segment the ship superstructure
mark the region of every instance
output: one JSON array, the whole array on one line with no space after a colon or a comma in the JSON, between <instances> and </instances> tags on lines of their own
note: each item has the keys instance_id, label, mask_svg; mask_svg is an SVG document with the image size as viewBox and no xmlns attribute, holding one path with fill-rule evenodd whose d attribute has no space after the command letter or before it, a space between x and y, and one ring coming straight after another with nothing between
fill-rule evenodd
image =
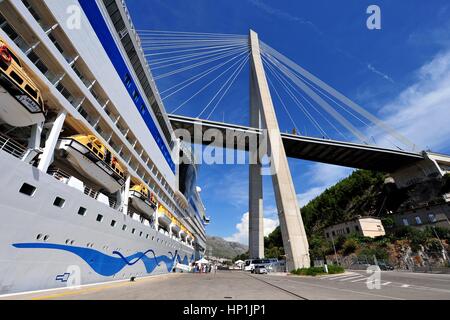
<instances>
[{"instance_id":1,"label":"ship superstructure","mask_svg":"<svg viewBox=\"0 0 450 320\"><path fill-rule=\"evenodd\" d=\"M0 163L2 167L0 178L4 191L0 196L0 294L58 287L77 281L83 284L171 272L177 263L187 265L204 254L206 239L204 228L208 221L196 182L198 168L194 164L187 148L175 137L124 3L119 0L6 0L0 2L0 69L1 73L0 106Z\"/></svg>"}]
</instances>

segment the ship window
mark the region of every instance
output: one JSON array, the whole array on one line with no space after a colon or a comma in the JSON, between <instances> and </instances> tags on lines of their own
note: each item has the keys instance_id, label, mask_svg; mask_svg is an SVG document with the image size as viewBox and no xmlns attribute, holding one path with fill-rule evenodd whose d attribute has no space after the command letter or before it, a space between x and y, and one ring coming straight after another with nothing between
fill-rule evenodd
<instances>
[{"instance_id":1,"label":"ship window","mask_svg":"<svg viewBox=\"0 0 450 320\"><path fill-rule=\"evenodd\" d=\"M60 197L56 197L53 203L53 205L58 207L63 208L64 204L65 204L65 200Z\"/></svg>"},{"instance_id":2,"label":"ship window","mask_svg":"<svg viewBox=\"0 0 450 320\"><path fill-rule=\"evenodd\" d=\"M139 99L139 95L136 89L135 91L134 89L133 94L133 100L136 101Z\"/></svg>"},{"instance_id":3,"label":"ship window","mask_svg":"<svg viewBox=\"0 0 450 320\"><path fill-rule=\"evenodd\" d=\"M142 230L139 235L141 238L143 234Z\"/></svg>"},{"instance_id":4,"label":"ship window","mask_svg":"<svg viewBox=\"0 0 450 320\"><path fill-rule=\"evenodd\" d=\"M10 54L12 59L21 67L22 67L22 66L19 59L18 58L11 50L7 49L9 53Z\"/></svg>"},{"instance_id":5,"label":"ship window","mask_svg":"<svg viewBox=\"0 0 450 320\"><path fill-rule=\"evenodd\" d=\"M146 234L146 239L149 239L149 234Z\"/></svg>"},{"instance_id":6,"label":"ship window","mask_svg":"<svg viewBox=\"0 0 450 320\"><path fill-rule=\"evenodd\" d=\"M24 81L16 72L12 71L11 71L10 75L12 79L16 81L20 86Z\"/></svg>"},{"instance_id":7,"label":"ship window","mask_svg":"<svg viewBox=\"0 0 450 320\"><path fill-rule=\"evenodd\" d=\"M4 70L7 70L8 69L8 65L1 59L0 60L0 68Z\"/></svg>"},{"instance_id":8,"label":"ship window","mask_svg":"<svg viewBox=\"0 0 450 320\"><path fill-rule=\"evenodd\" d=\"M116 223L115 219L114 221L113 219L111 222L111 227L115 227Z\"/></svg>"},{"instance_id":9,"label":"ship window","mask_svg":"<svg viewBox=\"0 0 450 320\"><path fill-rule=\"evenodd\" d=\"M42 234L38 234L36 238L38 240L40 240L42 238Z\"/></svg>"},{"instance_id":10,"label":"ship window","mask_svg":"<svg viewBox=\"0 0 450 320\"><path fill-rule=\"evenodd\" d=\"M49 239L49 235L45 235L43 239L45 241L47 241Z\"/></svg>"},{"instance_id":11,"label":"ship window","mask_svg":"<svg viewBox=\"0 0 450 320\"><path fill-rule=\"evenodd\" d=\"M87 209L83 207L80 207L78 210L78 215L85 216Z\"/></svg>"},{"instance_id":12,"label":"ship window","mask_svg":"<svg viewBox=\"0 0 450 320\"><path fill-rule=\"evenodd\" d=\"M24 183L20 189L19 192L26 195L31 196L33 196L35 193L36 189L37 188L27 183Z\"/></svg>"},{"instance_id":13,"label":"ship window","mask_svg":"<svg viewBox=\"0 0 450 320\"><path fill-rule=\"evenodd\" d=\"M96 220L98 222L102 222L103 218L103 215L99 214L98 213Z\"/></svg>"},{"instance_id":14,"label":"ship window","mask_svg":"<svg viewBox=\"0 0 450 320\"><path fill-rule=\"evenodd\" d=\"M37 99L37 91L33 89L27 84L25 87L25 90L36 99Z\"/></svg>"},{"instance_id":15,"label":"ship window","mask_svg":"<svg viewBox=\"0 0 450 320\"><path fill-rule=\"evenodd\" d=\"M134 227L132 230L132 234L135 234L136 229Z\"/></svg>"},{"instance_id":16,"label":"ship window","mask_svg":"<svg viewBox=\"0 0 450 320\"><path fill-rule=\"evenodd\" d=\"M131 79L129 74L126 74L125 77L125 83L126 87L129 87L131 83Z\"/></svg>"},{"instance_id":17,"label":"ship window","mask_svg":"<svg viewBox=\"0 0 450 320\"><path fill-rule=\"evenodd\" d=\"M124 232L127 228L127 226L125 225L124 226L123 224L122 229Z\"/></svg>"}]
</instances>

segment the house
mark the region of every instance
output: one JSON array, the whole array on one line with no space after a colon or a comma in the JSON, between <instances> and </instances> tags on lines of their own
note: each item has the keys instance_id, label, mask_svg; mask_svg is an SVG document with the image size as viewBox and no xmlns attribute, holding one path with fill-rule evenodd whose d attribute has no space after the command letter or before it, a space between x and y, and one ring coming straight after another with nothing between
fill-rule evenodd
<instances>
[{"instance_id":1,"label":"house","mask_svg":"<svg viewBox=\"0 0 450 320\"><path fill-rule=\"evenodd\" d=\"M385 235L385 231L381 221L379 218L371 217L357 217L355 219L334 225L328 227L324 229L325 239L332 241L341 235L346 237L351 234L358 234L367 237L373 238Z\"/></svg>"},{"instance_id":2,"label":"house","mask_svg":"<svg viewBox=\"0 0 450 320\"><path fill-rule=\"evenodd\" d=\"M392 216L397 227L404 226L410 226L419 228L423 228L427 226L436 226L446 228L450 228L450 203L440 203L442 204L430 205L426 205L406 210L402 212L397 213Z\"/></svg>"}]
</instances>

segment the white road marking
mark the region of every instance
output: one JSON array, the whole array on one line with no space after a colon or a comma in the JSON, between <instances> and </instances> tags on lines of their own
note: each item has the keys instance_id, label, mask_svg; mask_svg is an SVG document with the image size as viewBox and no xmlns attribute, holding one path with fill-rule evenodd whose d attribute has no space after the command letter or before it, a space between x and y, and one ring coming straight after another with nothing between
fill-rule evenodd
<instances>
[{"instance_id":1,"label":"white road marking","mask_svg":"<svg viewBox=\"0 0 450 320\"><path fill-rule=\"evenodd\" d=\"M337 281L345 281L357 279L363 277L362 275L357 275L359 276L353 276L349 278L340 279Z\"/></svg>"},{"instance_id":2,"label":"white road marking","mask_svg":"<svg viewBox=\"0 0 450 320\"><path fill-rule=\"evenodd\" d=\"M323 279L327 280L334 280L343 278L352 277L356 275L354 274L344 274L346 275L332 276L330 276Z\"/></svg>"},{"instance_id":3,"label":"white road marking","mask_svg":"<svg viewBox=\"0 0 450 320\"><path fill-rule=\"evenodd\" d=\"M368 280L370 278L362 278L360 279L353 280L350 282L357 282L365 280Z\"/></svg>"},{"instance_id":4,"label":"white road marking","mask_svg":"<svg viewBox=\"0 0 450 320\"><path fill-rule=\"evenodd\" d=\"M406 284L401 285L402 288L407 288L411 286L407 284Z\"/></svg>"},{"instance_id":5,"label":"white road marking","mask_svg":"<svg viewBox=\"0 0 450 320\"><path fill-rule=\"evenodd\" d=\"M329 290L334 290L348 292L355 293L361 295L374 296L383 298L387 299L400 300L405 300L404 298L400 298L392 296L388 296L379 294L376 294L358 291L354 290L338 288L331 287L314 284L312 284L308 282L302 281L288 280L286 281L297 283L298 285L299 281L302 285L309 286L323 288Z\"/></svg>"},{"instance_id":6,"label":"white road marking","mask_svg":"<svg viewBox=\"0 0 450 320\"><path fill-rule=\"evenodd\" d=\"M386 282L382 284L380 284L384 286L387 285L391 284L393 282Z\"/></svg>"}]
</instances>

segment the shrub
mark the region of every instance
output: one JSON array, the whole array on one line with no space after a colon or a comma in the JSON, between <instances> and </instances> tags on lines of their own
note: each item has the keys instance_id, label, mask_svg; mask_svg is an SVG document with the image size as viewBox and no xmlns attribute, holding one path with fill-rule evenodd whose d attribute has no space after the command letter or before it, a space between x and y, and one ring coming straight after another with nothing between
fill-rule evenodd
<instances>
[{"instance_id":1,"label":"shrub","mask_svg":"<svg viewBox=\"0 0 450 320\"><path fill-rule=\"evenodd\" d=\"M332 265L328 265L328 273L331 274L335 274L344 273L345 271L343 267L342 266Z\"/></svg>"},{"instance_id":2,"label":"shrub","mask_svg":"<svg viewBox=\"0 0 450 320\"><path fill-rule=\"evenodd\" d=\"M296 275L313 276L319 275L326 274L323 267L311 267L309 268L300 268L292 271L291 273ZM329 265L328 268L329 274L333 274L342 273L344 272L344 268L340 266Z\"/></svg>"},{"instance_id":3,"label":"shrub","mask_svg":"<svg viewBox=\"0 0 450 320\"><path fill-rule=\"evenodd\" d=\"M348 239L344 242L343 247L343 251L344 255L348 255L355 252L358 246L358 244L356 240L354 239Z\"/></svg>"}]
</instances>

